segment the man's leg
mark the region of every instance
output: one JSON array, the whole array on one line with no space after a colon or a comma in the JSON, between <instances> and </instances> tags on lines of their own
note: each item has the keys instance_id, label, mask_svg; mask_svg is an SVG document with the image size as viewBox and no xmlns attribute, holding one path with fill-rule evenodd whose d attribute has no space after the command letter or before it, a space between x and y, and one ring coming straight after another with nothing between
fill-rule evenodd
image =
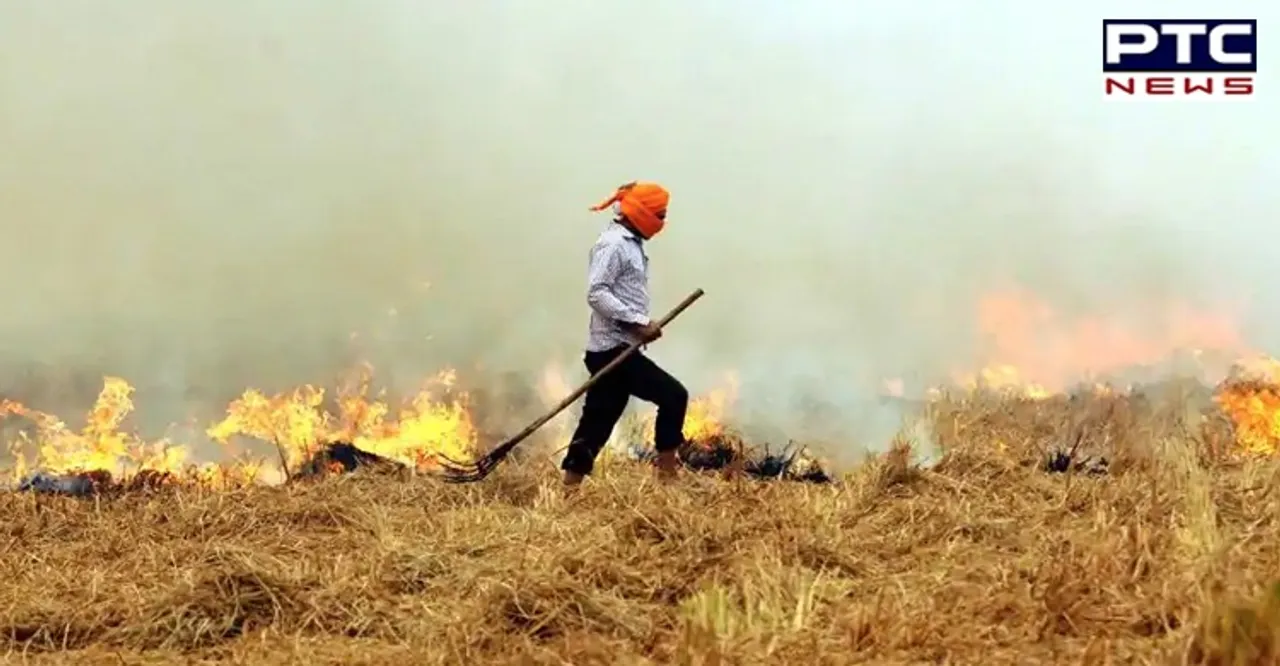
<instances>
[{"instance_id":1,"label":"man's leg","mask_svg":"<svg viewBox=\"0 0 1280 666\"><path fill-rule=\"evenodd\" d=\"M655 448L658 454L656 463L660 478L667 479L674 478L679 467L678 448L684 443L683 428L688 407L689 395L684 385L647 357L638 353L630 359L625 377L631 394L658 407L655 425Z\"/></svg>"},{"instance_id":2,"label":"man's leg","mask_svg":"<svg viewBox=\"0 0 1280 666\"><path fill-rule=\"evenodd\" d=\"M593 469L595 460L607 442L616 424L625 410L629 397L627 384L616 372L604 377L587 391L581 415L561 465L565 473L565 485L578 485ZM586 362L588 371L593 373L613 358L602 353L589 353Z\"/></svg>"}]
</instances>

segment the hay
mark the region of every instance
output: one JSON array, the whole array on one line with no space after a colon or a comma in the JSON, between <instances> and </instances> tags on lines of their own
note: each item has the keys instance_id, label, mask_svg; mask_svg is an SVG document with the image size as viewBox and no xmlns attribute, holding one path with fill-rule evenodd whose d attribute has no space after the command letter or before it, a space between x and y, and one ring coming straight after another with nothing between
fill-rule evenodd
<instances>
[{"instance_id":1,"label":"hay","mask_svg":"<svg viewBox=\"0 0 1280 666\"><path fill-rule=\"evenodd\" d=\"M543 463L512 464L481 485L455 487L428 478L356 473L277 488L247 486L220 491L180 482L86 500L31 493L0 493L1 645L8 660L36 663L309 663L784 664L1275 663L1280 642L1280 519L1280 467L1275 460L1238 459L1218 447L1217 423L1157 397L1014 400L975 395L949 398L929 408L939 458L925 469L907 439L828 485L765 483L690 473L675 487L656 486L640 463L607 464L576 498L564 499ZM1045 473L1046 458L1069 450L1110 461L1105 474Z\"/></svg>"}]
</instances>

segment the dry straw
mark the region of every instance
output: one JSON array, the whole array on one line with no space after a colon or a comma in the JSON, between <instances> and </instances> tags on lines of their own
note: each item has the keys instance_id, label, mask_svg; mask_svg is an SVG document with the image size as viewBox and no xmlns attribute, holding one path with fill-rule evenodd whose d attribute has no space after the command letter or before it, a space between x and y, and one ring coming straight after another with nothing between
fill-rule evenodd
<instances>
[{"instance_id":1,"label":"dry straw","mask_svg":"<svg viewBox=\"0 0 1280 666\"><path fill-rule=\"evenodd\" d=\"M514 463L481 484L466 487L365 473L286 487L218 491L187 485L87 501L29 494L0 495L1 643L8 663L74 663L537 664L933 664L1136 663L1269 664L1280 658L1280 469L1275 460L1238 459L1218 445L1220 423L1164 399L1114 398L1032 401L965 396L945 399L929 412L940 461L926 469L916 467L908 440L829 485L762 482L688 473L675 487L656 487L642 464L611 463L573 500L562 499L544 460ZM1078 455L1107 459L1107 474L1050 474L1041 469L1047 452L1079 442Z\"/></svg>"}]
</instances>

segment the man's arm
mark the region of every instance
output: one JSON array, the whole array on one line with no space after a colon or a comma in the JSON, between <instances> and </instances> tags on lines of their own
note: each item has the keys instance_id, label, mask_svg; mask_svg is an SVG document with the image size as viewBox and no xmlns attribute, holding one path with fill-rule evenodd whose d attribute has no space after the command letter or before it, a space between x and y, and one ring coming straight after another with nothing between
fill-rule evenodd
<instances>
[{"instance_id":1,"label":"man's arm","mask_svg":"<svg viewBox=\"0 0 1280 666\"><path fill-rule=\"evenodd\" d=\"M640 328L650 323L646 314L629 307L614 294L613 287L624 265L622 250L616 245L604 243L593 248L589 264L587 300L589 306L603 316L616 321L628 328Z\"/></svg>"}]
</instances>

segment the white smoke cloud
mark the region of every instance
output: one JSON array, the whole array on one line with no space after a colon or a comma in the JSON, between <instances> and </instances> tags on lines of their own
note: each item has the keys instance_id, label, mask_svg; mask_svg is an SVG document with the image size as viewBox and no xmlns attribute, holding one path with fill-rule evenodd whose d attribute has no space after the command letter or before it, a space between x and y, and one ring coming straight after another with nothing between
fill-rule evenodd
<instances>
[{"instance_id":1,"label":"white smoke cloud","mask_svg":"<svg viewBox=\"0 0 1280 666\"><path fill-rule=\"evenodd\" d=\"M655 301L661 311L698 286L709 292L651 352L696 392L712 387L727 368L738 370L742 418L788 432L813 426L806 400L838 415L822 434L877 438L898 418L865 408L885 376L931 376L971 356L975 296L1016 281L1069 312L1121 311L1131 303L1172 298L1203 303L1247 296L1257 336L1277 333L1270 235L1279 199L1268 176L1280 173L1275 101L1264 73L1257 98L1247 103L1115 103L1100 97L1099 20L1110 15L1259 17L1263 43L1279 10L1262 3L1146 2L1049 5L1001 0L975 7L941 2L901 5L808 0L754 6L710 0L499 2L157 0L0 2L0 205L6 242L0 252L7 315L0 336L9 392L37 392L24 372L81 377L81 390L49 383L41 399L79 412L102 373L119 373L140 385L139 410L154 426L182 417L194 404L216 409L247 384L273 389L327 379L359 357L371 359L385 382L408 384L447 364L535 377L550 357L576 371L586 320L582 283L587 249L604 220L585 211L621 181L657 179L674 192L668 229L652 243Z\"/></svg>"}]
</instances>

